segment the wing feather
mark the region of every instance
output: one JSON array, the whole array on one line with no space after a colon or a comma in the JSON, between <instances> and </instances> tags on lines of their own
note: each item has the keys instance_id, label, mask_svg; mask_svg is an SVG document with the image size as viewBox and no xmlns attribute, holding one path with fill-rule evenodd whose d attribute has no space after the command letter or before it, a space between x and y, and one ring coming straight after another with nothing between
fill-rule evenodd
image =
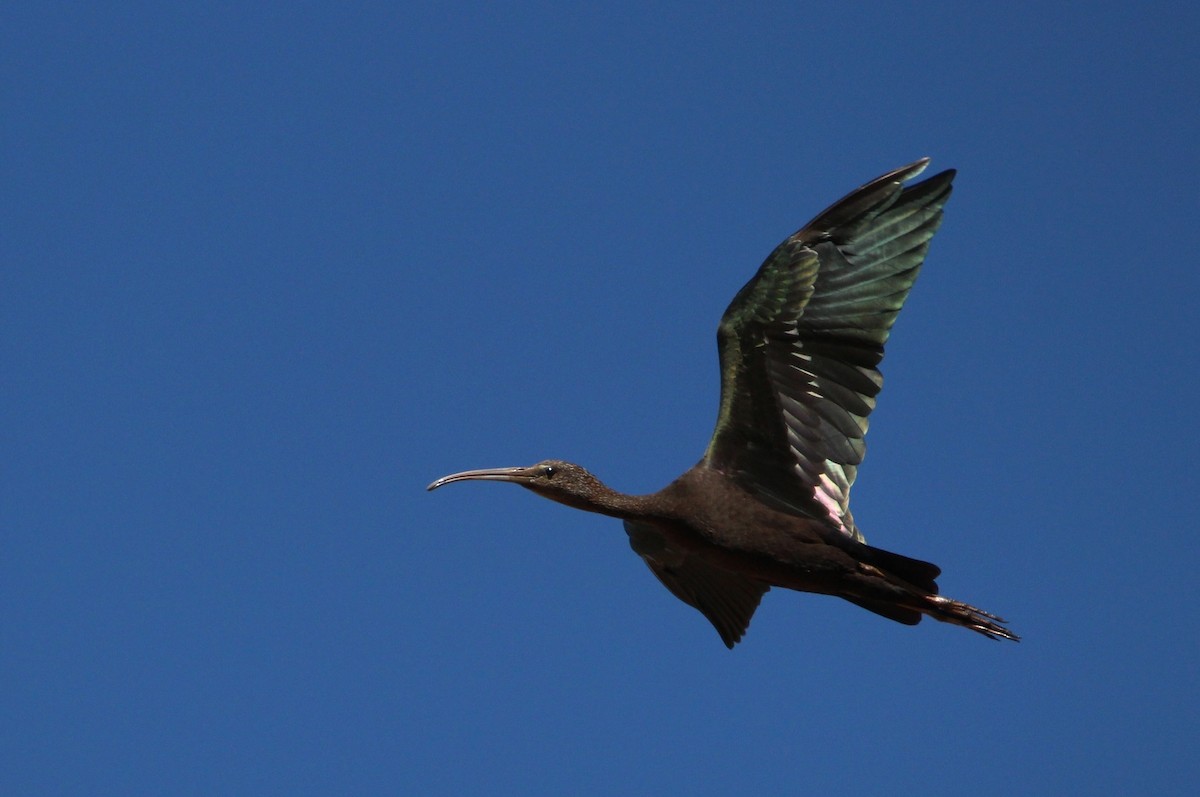
<instances>
[{"instance_id":1,"label":"wing feather","mask_svg":"<svg viewBox=\"0 0 1200 797\"><path fill-rule=\"evenodd\" d=\"M768 584L717 567L692 554L671 545L655 527L647 523L626 520L624 524L633 550L639 554L656 577L677 598L700 611L717 630L726 646L731 648L742 638L762 597L770 588Z\"/></svg>"},{"instance_id":2,"label":"wing feather","mask_svg":"<svg viewBox=\"0 0 1200 797\"><path fill-rule=\"evenodd\" d=\"M803 516L827 519L840 532L862 541L849 510L849 493L866 450L864 439L882 382L879 366L890 330L915 281L950 194L953 170L905 187L904 182L918 175L928 163L927 158L882 176L840 200L778 246L730 304L717 331L722 375L721 403L716 430L705 456L707 466L723 471L772 505Z\"/></svg>"}]
</instances>

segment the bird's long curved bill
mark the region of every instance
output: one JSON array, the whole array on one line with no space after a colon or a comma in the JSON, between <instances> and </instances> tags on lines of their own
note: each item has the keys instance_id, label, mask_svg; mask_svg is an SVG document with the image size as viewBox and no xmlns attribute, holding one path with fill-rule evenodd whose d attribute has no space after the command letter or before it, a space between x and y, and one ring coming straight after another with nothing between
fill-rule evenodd
<instances>
[{"instance_id":1,"label":"bird's long curved bill","mask_svg":"<svg viewBox=\"0 0 1200 797\"><path fill-rule=\"evenodd\" d=\"M469 480L490 480L510 482L516 482L520 480L520 476L526 472L529 468L517 467L509 467L507 468L475 469L452 474L439 478L427 486L427 490L431 491L450 483Z\"/></svg>"}]
</instances>

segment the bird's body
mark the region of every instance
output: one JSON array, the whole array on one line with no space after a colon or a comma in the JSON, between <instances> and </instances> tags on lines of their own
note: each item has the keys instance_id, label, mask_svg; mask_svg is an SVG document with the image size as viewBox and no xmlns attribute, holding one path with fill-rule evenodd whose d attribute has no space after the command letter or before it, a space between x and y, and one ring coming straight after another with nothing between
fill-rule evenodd
<instances>
[{"instance_id":1,"label":"bird's body","mask_svg":"<svg viewBox=\"0 0 1200 797\"><path fill-rule=\"evenodd\" d=\"M864 453L863 438L882 380L877 369L890 328L916 277L949 196L952 170L903 189L903 182L921 172L928 161L920 161L872 181L834 205L778 247L728 307L717 333L722 367L722 393L717 428L702 461L656 494L636 497L615 492L578 465L551 459L530 467L468 471L438 479L429 489L458 480L511 481L569 506L622 518L633 547L668 590L709 618L729 648L741 638L762 596L771 586L841 597L895 621L915 625L924 614L994 637L1017 639L996 616L937 594L937 566L867 545L849 511L849 491Z\"/></svg>"}]
</instances>

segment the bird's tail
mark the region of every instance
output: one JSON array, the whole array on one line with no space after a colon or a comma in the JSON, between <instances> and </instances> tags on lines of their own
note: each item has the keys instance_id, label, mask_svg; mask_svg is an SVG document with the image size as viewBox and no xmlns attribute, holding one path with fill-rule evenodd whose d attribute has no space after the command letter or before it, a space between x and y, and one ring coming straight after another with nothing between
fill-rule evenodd
<instances>
[{"instance_id":1,"label":"bird's tail","mask_svg":"<svg viewBox=\"0 0 1200 797\"><path fill-rule=\"evenodd\" d=\"M928 562L908 557L868 545L864 545L860 558L867 563L885 572L888 576L902 581L919 591L936 595L939 591L935 580L942 572L938 566Z\"/></svg>"},{"instance_id":2,"label":"bird's tail","mask_svg":"<svg viewBox=\"0 0 1200 797\"><path fill-rule=\"evenodd\" d=\"M963 626L993 639L1001 638L1019 641L1019 636L1004 627L1006 620L969 604L941 596L935 580L941 571L936 565L870 546L863 546L866 550L862 559L888 581L892 595L899 591L903 598L866 599L855 596L851 601L873 612L905 624L914 625L925 615L942 622Z\"/></svg>"}]
</instances>

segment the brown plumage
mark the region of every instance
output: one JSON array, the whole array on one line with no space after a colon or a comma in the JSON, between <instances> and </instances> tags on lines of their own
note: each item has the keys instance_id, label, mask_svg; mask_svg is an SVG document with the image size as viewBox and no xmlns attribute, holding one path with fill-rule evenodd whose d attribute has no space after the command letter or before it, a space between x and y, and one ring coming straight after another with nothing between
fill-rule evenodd
<instances>
[{"instance_id":1,"label":"brown plumage","mask_svg":"<svg viewBox=\"0 0 1200 797\"><path fill-rule=\"evenodd\" d=\"M968 628L992 638L1018 639L997 616L937 594L938 566L867 545L849 510L849 493L865 451L863 440L882 380L877 368L892 325L915 280L951 191L952 170L904 188L929 162L925 159L877 178L839 201L777 247L726 310L717 333L722 373L720 410L714 436L700 462L658 493L635 497L613 491L579 465L551 459L529 467L465 471L438 479L428 489L464 479L514 482L559 503L624 519L631 546L669 591L707 616L729 648L741 639L762 597L772 586L837 596L897 622L915 626L924 615Z\"/></svg>"}]
</instances>

